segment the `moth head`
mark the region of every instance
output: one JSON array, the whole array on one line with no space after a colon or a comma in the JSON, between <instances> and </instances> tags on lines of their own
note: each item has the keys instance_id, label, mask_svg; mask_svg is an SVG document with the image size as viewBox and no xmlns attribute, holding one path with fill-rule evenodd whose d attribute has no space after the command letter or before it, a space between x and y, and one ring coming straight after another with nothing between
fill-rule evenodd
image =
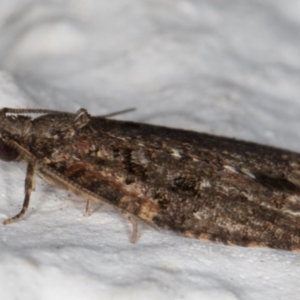
<instances>
[{"instance_id":1,"label":"moth head","mask_svg":"<svg viewBox=\"0 0 300 300\"><path fill-rule=\"evenodd\" d=\"M22 138L29 135L30 134L32 125L31 124L31 118L27 116L21 115L6 115L0 111L0 137L3 138Z\"/></svg>"},{"instance_id":2,"label":"moth head","mask_svg":"<svg viewBox=\"0 0 300 300\"><path fill-rule=\"evenodd\" d=\"M14 141L18 142L30 135L31 124L30 117L19 115L9 115L7 116L4 112L0 110L0 160L9 161L16 160L19 155L18 151L11 146L9 142Z\"/></svg>"}]
</instances>

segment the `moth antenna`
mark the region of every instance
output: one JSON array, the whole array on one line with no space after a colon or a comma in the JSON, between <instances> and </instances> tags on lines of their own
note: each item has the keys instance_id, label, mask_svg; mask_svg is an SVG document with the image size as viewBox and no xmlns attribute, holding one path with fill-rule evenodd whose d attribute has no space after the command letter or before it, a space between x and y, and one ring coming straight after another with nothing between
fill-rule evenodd
<instances>
[{"instance_id":1,"label":"moth antenna","mask_svg":"<svg viewBox=\"0 0 300 300\"><path fill-rule=\"evenodd\" d=\"M4 114L8 113L15 114L49 114L47 113L56 114L74 114L72 113L59 111L55 110L41 109L27 109L9 108L2 108L0 111L0 113Z\"/></svg>"},{"instance_id":2,"label":"moth antenna","mask_svg":"<svg viewBox=\"0 0 300 300\"><path fill-rule=\"evenodd\" d=\"M8 113L15 114L62 114L73 115L74 113L59 111L55 110L43 109L28 109L8 108L2 108L0 111L0 113L4 114ZM134 111L137 109L135 108L129 108L119 111L118 111L104 115L96 116L92 118L102 117L106 118Z\"/></svg>"},{"instance_id":3,"label":"moth antenna","mask_svg":"<svg viewBox=\"0 0 300 300\"><path fill-rule=\"evenodd\" d=\"M104 115L99 116L99 117L103 117L105 118L114 116L126 113L131 112L136 110L136 108L130 108L126 109L119 111L111 113ZM98 116L94 117L92 118L98 118L96 117Z\"/></svg>"}]
</instances>

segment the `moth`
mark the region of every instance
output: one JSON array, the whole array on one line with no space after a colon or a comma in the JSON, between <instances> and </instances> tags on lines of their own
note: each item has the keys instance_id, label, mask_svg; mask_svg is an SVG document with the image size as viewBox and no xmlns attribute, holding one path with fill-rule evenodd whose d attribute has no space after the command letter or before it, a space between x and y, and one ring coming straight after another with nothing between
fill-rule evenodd
<instances>
[{"instance_id":1,"label":"moth","mask_svg":"<svg viewBox=\"0 0 300 300\"><path fill-rule=\"evenodd\" d=\"M107 202L127 216L133 225L132 241L137 240L137 218L154 227L169 229L189 237L223 243L228 245L269 247L286 250L300 250L300 154L259 144L196 132L124 121L118 121L102 117L93 117L83 108L74 113L35 109L22 109L2 108L0 112L0 159L6 161L16 161L25 160L28 166L25 182L25 197L21 211L15 216L5 220L3 224L9 224L21 218L28 209L31 194L35 187L34 178L35 173L54 186L65 189L87 200L86 214L90 214L91 203ZM39 115L35 118L27 116L32 113Z\"/></svg>"}]
</instances>

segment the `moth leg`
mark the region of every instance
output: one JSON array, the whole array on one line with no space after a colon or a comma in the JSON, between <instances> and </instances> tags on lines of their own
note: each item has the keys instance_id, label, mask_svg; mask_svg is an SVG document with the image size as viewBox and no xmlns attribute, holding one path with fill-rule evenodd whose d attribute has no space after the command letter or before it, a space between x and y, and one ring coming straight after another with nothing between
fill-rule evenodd
<instances>
[{"instance_id":1,"label":"moth leg","mask_svg":"<svg viewBox=\"0 0 300 300\"><path fill-rule=\"evenodd\" d=\"M87 201L86 207L85 216L89 216L90 214L92 201L89 199Z\"/></svg>"},{"instance_id":2,"label":"moth leg","mask_svg":"<svg viewBox=\"0 0 300 300\"><path fill-rule=\"evenodd\" d=\"M45 172L45 168L40 168L39 170L38 168L38 173L41 178L49 184L56 187L61 188L74 193L76 195L87 199L85 214L85 216L89 216L91 213L91 206L93 202L99 203L98 202L102 203L100 199L100 201L96 201L88 195L85 193L80 190L82 189L75 189L73 188L71 180L69 183L68 179L63 182L60 180L61 178L56 176L58 175Z\"/></svg>"},{"instance_id":3,"label":"moth leg","mask_svg":"<svg viewBox=\"0 0 300 300\"><path fill-rule=\"evenodd\" d=\"M36 190L36 184L34 174L34 168L32 164L32 170L33 168L31 178L32 178L31 181L31 192ZM26 195L26 178L25 180L25 193ZM28 173L28 166L27 169L26 177L27 179Z\"/></svg>"},{"instance_id":4,"label":"moth leg","mask_svg":"<svg viewBox=\"0 0 300 300\"><path fill-rule=\"evenodd\" d=\"M136 220L133 215L129 214L126 214L128 218L132 225L132 231L133 229L131 237L131 243L136 243L138 234L138 224Z\"/></svg>"},{"instance_id":5,"label":"moth leg","mask_svg":"<svg viewBox=\"0 0 300 300\"><path fill-rule=\"evenodd\" d=\"M4 220L3 223L5 225L12 223L18 220L25 214L28 209L29 205L31 192L33 191L35 187L34 174L34 168L32 164L30 163L28 163L26 176L25 183L25 196L22 209L21 210L18 214L11 218Z\"/></svg>"}]
</instances>

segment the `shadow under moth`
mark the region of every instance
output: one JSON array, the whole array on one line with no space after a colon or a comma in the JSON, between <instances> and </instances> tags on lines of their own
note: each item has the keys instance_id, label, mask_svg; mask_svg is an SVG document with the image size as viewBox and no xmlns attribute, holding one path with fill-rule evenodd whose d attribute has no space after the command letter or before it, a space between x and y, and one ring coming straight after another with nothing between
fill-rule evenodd
<instances>
[{"instance_id":1,"label":"shadow under moth","mask_svg":"<svg viewBox=\"0 0 300 300\"><path fill-rule=\"evenodd\" d=\"M87 200L86 214L90 213L91 203L104 201L112 205L128 217L133 226L132 241L137 239L137 218L154 227L169 229L189 237L223 243L229 245L269 247L286 250L300 250L300 154L259 144L201 133L125 121L118 121L100 117L91 117L85 109L81 109L74 114L52 110L2 108L0 112L0 159L6 161L16 161L25 160L28 166L25 182L25 197L22 209L16 216L5 220L3 224L9 224L21 218L28 209L31 193L34 189L34 174L37 174L50 184L67 190ZM40 114L35 118L28 117L32 113Z\"/></svg>"}]
</instances>

